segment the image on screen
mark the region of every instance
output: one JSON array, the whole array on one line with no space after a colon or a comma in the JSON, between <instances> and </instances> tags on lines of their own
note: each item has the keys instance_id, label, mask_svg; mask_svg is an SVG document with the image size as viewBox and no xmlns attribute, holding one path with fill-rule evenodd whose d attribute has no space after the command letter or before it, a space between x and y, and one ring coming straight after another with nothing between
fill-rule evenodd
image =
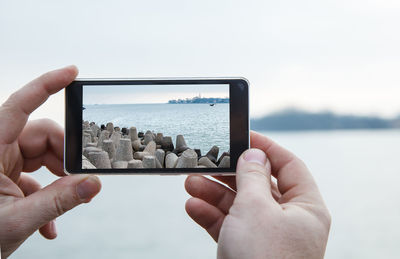
<instances>
[{"instance_id":1,"label":"image on screen","mask_svg":"<svg viewBox=\"0 0 400 259\"><path fill-rule=\"evenodd\" d=\"M155 169L172 168L230 168L230 159L229 84L182 85L83 85L82 128L82 169L140 169L151 168Z\"/></svg>"}]
</instances>

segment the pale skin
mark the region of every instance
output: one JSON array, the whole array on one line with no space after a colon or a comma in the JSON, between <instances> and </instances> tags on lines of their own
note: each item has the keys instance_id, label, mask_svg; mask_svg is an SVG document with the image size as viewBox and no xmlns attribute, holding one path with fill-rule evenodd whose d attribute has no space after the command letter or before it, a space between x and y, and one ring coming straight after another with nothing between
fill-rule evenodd
<instances>
[{"instance_id":1,"label":"pale skin","mask_svg":"<svg viewBox=\"0 0 400 259\"><path fill-rule=\"evenodd\" d=\"M2 258L6 258L12 253L31 235L37 230L46 238L53 239L57 236L55 224L55 219L76 206L80 204L89 202L101 189L101 184L97 176L80 175L66 176L63 170L63 150L64 134L62 128L55 123L47 119L28 122L29 114L46 101L48 97L64 88L76 78L78 72L76 66L70 66L63 69L52 71L45 74L31 82L10 96L6 102L0 107L0 243ZM51 172L61 178L44 188L31 176L22 172L33 172L45 165Z\"/></svg>"},{"instance_id":2,"label":"pale skin","mask_svg":"<svg viewBox=\"0 0 400 259\"><path fill-rule=\"evenodd\" d=\"M251 132L251 150L244 152L238 162L237 177L217 177L229 187L225 186L201 176L190 176L186 182L186 189L193 197L186 204L187 213L199 224L218 242L218 258L323 258L330 227L330 216L313 179L305 165L294 155L260 134ZM71 66L47 73L27 85L12 95L0 108L0 245L2 258L8 257L31 235L37 230L46 238L54 239L57 235L54 219L80 204L89 202L102 189L98 177L85 175L66 176L63 170L63 129L51 120L40 120L28 122L29 115L52 95L64 88L76 78L78 72L75 66ZM62 178L44 188L32 177L22 172L33 172L45 165L52 173ZM277 181L277 186L271 179L271 174Z\"/></svg>"},{"instance_id":3,"label":"pale skin","mask_svg":"<svg viewBox=\"0 0 400 259\"><path fill-rule=\"evenodd\" d=\"M293 154L266 137L255 132L251 132L251 149L242 154L238 161L236 177L215 177L230 187L216 182L202 176L189 176L185 183L186 190L192 197L186 202L186 209L190 217L206 230L218 244L218 258L232 259L273 258L323 258L328 238L331 220L330 215L324 203L317 186L309 171L303 162Z\"/></svg>"}]
</instances>

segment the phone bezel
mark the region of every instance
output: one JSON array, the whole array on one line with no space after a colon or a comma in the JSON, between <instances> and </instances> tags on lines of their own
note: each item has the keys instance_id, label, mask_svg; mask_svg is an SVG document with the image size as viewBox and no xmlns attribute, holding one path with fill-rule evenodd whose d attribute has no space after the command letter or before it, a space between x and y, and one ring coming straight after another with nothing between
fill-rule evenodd
<instances>
[{"instance_id":1,"label":"phone bezel","mask_svg":"<svg viewBox=\"0 0 400 259\"><path fill-rule=\"evenodd\" d=\"M65 90L65 132L64 171L68 174L119 174L123 175L132 174L156 174L165 175L188 174L231 175L236 172L236 164L239 157L242 152L249 148L249 82L244 78L148 78L126 79L86 79L83 78L74 80ZM155 85L159 85L212 84L229 84L230 108L230 146L231 168L169 168L157 169L153 168L139 169L82 169L82 116L83 96L82 87L85 85Z\"/></svg>"}]
</instances>

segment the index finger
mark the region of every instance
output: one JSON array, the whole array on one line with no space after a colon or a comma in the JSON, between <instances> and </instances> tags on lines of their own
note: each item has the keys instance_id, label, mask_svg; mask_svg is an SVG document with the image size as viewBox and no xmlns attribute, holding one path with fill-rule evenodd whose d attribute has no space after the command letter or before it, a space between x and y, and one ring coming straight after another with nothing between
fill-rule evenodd
<instances>
[{"instance_id":1,"label":"index finger","mask_svg":"<svg viewBox=\"0 0 400 259\"><path fill-rule=\"evenodd\" d=\"M2 123L0 125L0 143L9 144L15 141L24 127L28 119L29 115L49 98L49 96L59 91L67 86L76 78L78 71L75 66L69 66L62 69L52 71L45 74L34 80L10 96L6 102L0 107L0 118Z\"/></svg>"},{"instance_id":2,"label":"index finger","mask_svg":"<svg viewBox=\"0 0 400 259\"><path fill-rule=\"evenodd\" d=\"M283 203L291 201L303 201L301 202L313 201L320 196L317 186L311 174L303 162L292 153L261 134L252 131L250 139L251 147L260 149L264 151L270 161L273 175L277 178L278 188L282 195Z\"/></svg>"}]
</instances>

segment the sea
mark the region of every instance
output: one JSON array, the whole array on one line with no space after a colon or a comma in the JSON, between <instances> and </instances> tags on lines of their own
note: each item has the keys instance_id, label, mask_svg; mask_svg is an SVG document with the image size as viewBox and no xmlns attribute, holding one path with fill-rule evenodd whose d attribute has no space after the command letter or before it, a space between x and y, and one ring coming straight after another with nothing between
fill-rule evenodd
<instances>
[{"instance_id":1,"label":"sea","mask_svg":"<svg viewBox=\"0 0 400 259\"><path fill-rule=\"evenodd\" d=\"M350 131L265 132L261 132L292 151L307 164L315 179L332 216L332 225L325 258L333 259L342 258L384 258L389 259L400 258L400 158L400 130L356 130ZM146 259L153 258L196 259L215 258L217 246L210 236L189 218L184 209L185 202L189 197L184 188L185 176L100 176L104 188L91 203L82 205L67 213L57 220L58 237L53 241L46 240L37 233L24 242L11 258L23 259L28 258L56 258L60 259L87 258L107 259L112 258L137 258ZM44 185L58 179L44 168L32 174ZM135 123L127 122L127 126Z\"/></svg>"},{"instance_id":2,"label":"sea","mask_svg":"<svg viewBox=\"0 0 400 259\"><path fill-rule=\"evenodd\" d=\"M84 105L85 109L82 114L83 120L96 123L98 125L105 125L109 122L113 123L115 127L125 128L136 127L138 131L145 132L149 130L158 133L163 133L164 136L171 136L175 145L177 135L183 135L188 146L193 149L200 149L204 155L215 145L220 148L221 153L230 151L229 104L225 103L218 103L212 106L208 104L122 104Z\"/></svg>"}]
</instances>

